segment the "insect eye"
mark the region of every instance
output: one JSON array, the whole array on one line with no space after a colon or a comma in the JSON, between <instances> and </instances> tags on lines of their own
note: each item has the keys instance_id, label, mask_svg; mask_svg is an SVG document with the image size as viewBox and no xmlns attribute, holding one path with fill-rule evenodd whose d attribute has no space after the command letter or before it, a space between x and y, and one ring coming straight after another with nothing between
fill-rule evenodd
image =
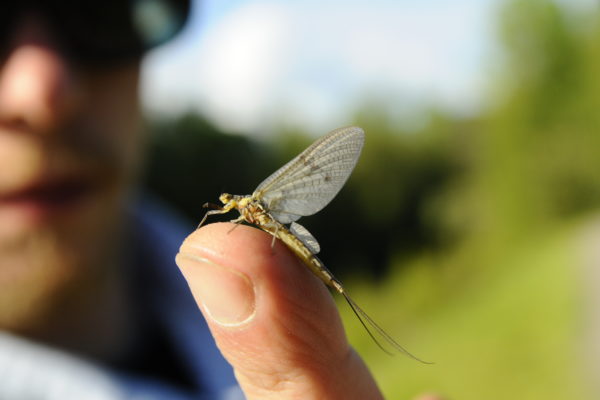
<instances>
[{"instance_id":1,"label":"insect eye","mask_svg":"<svg viewBox=\"0 0 600 400\"><path fill-rule=\"evenodd\" d=\"M220 195L219 199L222 203L226 204L227 203L232 199L232 195L227 193L224 193Z\"/></svg>"}]
</instances>

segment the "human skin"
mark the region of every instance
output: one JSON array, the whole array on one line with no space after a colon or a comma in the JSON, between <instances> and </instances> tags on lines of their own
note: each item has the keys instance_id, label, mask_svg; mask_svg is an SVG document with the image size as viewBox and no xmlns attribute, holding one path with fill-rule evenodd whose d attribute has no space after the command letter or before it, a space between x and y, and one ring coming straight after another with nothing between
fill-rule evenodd
<instances>
[{"instance_id":1,"label":"human skin","mask_svg":"<svg viewBox=\"0 0 600 400\"><path fill-rule=\"evenodd\" d=\"M176 260L185 277L221 351L234 368L236 376L248 399L378 399L382 398L373 378L362 360L348 344L339 315L331 295L323 284L278 240L272 248L272 237L266 233L251 227L226 223L218 223L205 226L190 235L183 243Z\"/></svg>"}]
</instances>

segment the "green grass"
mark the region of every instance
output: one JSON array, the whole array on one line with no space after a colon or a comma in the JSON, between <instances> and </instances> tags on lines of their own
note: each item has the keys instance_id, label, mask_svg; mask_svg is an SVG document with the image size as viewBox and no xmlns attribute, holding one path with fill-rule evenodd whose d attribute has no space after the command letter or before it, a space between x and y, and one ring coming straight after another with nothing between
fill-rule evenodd
<instances>
[{"instance_id":1,"label":"green grass","mask_svg":"<svg viewBox=\"0 0 600 400\"><path fill-rule=\"evenodd\" d=\"M410 351L426 360L434 361L436 365L424 365L403 356L389 357L374 345L340 301L350 340L366 360L388 399L411 399L422 393L438 393L450 399L523 400L585 398L578 359L576 353L580 333L577 329L578 281L581 268L576 247L579 229L564 228L561 232L548 233L545 237L536 237L527 243L520 243L517 249L495 258L468 276L465 269L427 256L415 261L382 287L377 288L355 281L348 284L350 292L376 320Z\"/></svg>"}]
</instances>

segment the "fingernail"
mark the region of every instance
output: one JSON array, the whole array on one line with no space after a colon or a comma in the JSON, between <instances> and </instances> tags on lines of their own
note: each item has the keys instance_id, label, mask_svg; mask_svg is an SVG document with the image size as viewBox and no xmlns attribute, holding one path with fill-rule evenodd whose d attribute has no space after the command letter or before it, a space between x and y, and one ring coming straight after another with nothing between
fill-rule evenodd
<instances>
[{"instance_id":1,"label":"fingernail","mask_svg":"<svg viewBox=\"0 0 600 400\"><path fill-rule=\"evenodd\" d=\"M253 285L249 277L242 273L231 268L216 264L207 259L189 253L180 253L177 257L176 261L181 268L196 300L200 304L211 319L222 326L238 326L249 322L255 314L255 297Z\"/></svg>"}]
</instances>

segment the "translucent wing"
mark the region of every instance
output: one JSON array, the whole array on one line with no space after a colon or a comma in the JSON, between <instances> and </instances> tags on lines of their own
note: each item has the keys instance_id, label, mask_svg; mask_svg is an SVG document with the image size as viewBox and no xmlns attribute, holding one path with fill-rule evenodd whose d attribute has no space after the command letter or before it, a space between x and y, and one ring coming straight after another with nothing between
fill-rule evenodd
<instances>
[{"instance_id":1,"label":"translucent wing","mask_svg":"<svg viewBox=\"0 0 600 400\"><path fill-rule=\"evenodd\" d=\"M357 127L347 127L334 130L318 140L301 153L262 182L254 192L253 197L259 199L273 217L281 223L286 224L294 221L303 216L311 215L319 211L333 199L345 183L357 162L364 143L364 131Z\"/></svg>"},{"instance_id":2,"label":"translucent wing","mask_svg":"<svg viewBox=\"0 0 600 400\"><path fill-rule=\"evenodd\" d=\"M290 228L290 232L294 234L312 253L316 255L320 252L320 246L316 239L312 235L306 228L296 222L292 222Z\"/></svg>"}]
</instances>

